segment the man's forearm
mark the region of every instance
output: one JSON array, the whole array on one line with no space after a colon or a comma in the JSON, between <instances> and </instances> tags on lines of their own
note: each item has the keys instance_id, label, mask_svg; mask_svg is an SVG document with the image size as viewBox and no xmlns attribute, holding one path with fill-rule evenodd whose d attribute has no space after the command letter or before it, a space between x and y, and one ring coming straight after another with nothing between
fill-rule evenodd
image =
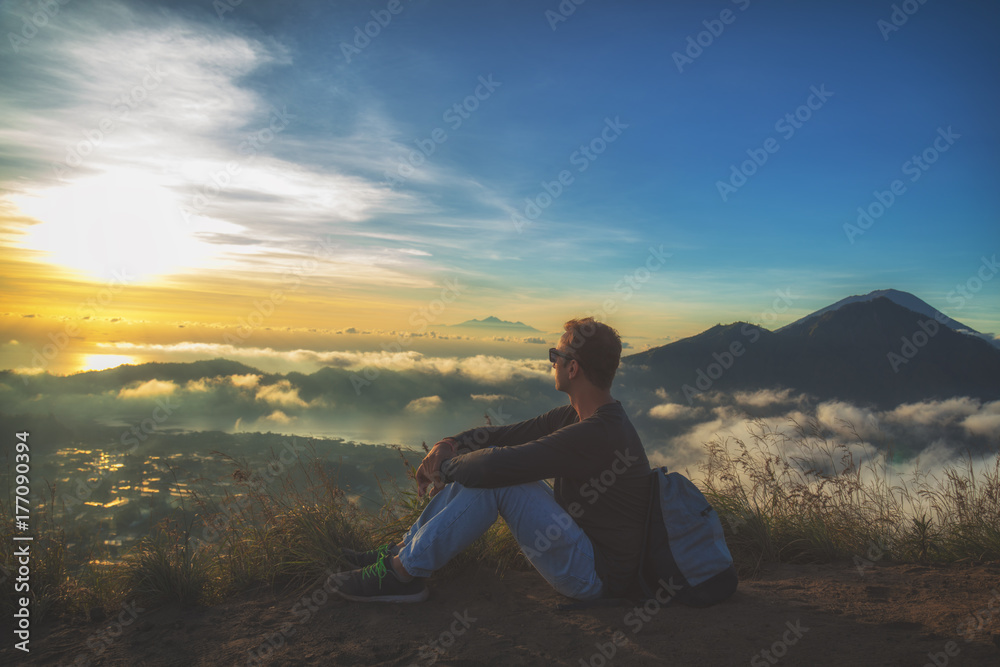
<instances>
[{"instance_id":1,"label":"man's forearm","mask_svg":"<svg viewBox=\"0 0 1000 667\"><path fill-rule=\"evenodd\" d=\"M452 457L442 462L439 471L442 483L447 484L455 481L451 474L454 466Z\"/></svg>"},{"instance_id":2,"label":"man's forearm","mask_svg":"<svg viewBox=\"0 0 1000 667\"><path fill-rule=\"evenodd\" d=\"M446 439L454 444L455 453L466 453L477 450L489 445L492 434L488 429L491 427L477 427L457 434Z\"/></svg>"},{"instance_id":3,"label":"man's forearm","mask_svg":"<svg viewBox=\"0 0 1000 667\"><path fill-rule=\"evenodd\" d=\"M534 440L550 433L574 421L576 414L572 406L564 406L530 419L515 423L499 425L482 426L464 431L450 438L458 443L458 453L467 453L493 446L503 447L520 444Z\"/></svg>"}]
</instances>

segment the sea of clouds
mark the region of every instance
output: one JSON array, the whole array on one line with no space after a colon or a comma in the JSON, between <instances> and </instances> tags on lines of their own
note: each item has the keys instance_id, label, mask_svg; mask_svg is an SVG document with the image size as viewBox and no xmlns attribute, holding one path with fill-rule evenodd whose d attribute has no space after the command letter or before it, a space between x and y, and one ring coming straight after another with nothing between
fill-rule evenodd
<instances>
[{"instance_id":1,"label":"sea of clouds","mask_svg":"<svg viewBox=\"0 0 1000 667\"><path fill-rule=\"evenodd\" d=\"M398 444L413 448L484 423L503 424L526 419L566 403L566 395L554 390L550 364L543 360L477 355L462 357L428 356L414 350L361 352L297 350L273 353L294 358L308 357L321 368L314 373L264 373L248 366L233 374L231 361L200 362L197 374L191 364L165 364L68 376L0 374L0 400L7 415L49 415L71 431L79 425L96 423L124 428L147 421L157 408L169 407L169 416L154 425L161 431L256 431L345 438L363 442ZM1000 401L986 402L963 396L878 408L837 400L820 401L790 389L703 393L692 404L661 389L652 392L630 389L626 381L613 388L636 426L653 464L694 471L705 459L705 443L720 440L751 442L761 428L786 435L784 447L806 449L815 442L794 437L802 428L831 446L844 448L863 460L890 450L898 466L916 466L932 472L965 456L993 458L1000 443Z\"/></svg>"}]
</instances>

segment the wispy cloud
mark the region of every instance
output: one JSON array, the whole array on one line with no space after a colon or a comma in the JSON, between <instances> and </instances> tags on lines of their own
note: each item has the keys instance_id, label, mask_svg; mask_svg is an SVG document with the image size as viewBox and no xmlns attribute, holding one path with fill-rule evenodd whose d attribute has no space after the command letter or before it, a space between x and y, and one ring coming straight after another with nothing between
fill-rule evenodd
<instances>
[{"instance_id":1,"label":"wispy cloud","mask_svg":"<svg viewBox=\"0 0 1000 667\"><path fill-rule=\"evenodd\" d=\"M652 417L659 419L689 419L699 414L700 409L675 403L665 403L654 406L650 408L648 414Z\"/></svg>"},{"instance_id":2,"label":"wispy cloud","mask_svg":"<svg viewBox=\"0 0 1000 667\"><path fill-rule=\"evenodd\" d=\"M63 14L32 43L32 56L6 68L5 77L15 92L0 103L6 122L0 136L10 160L29 167L5 179L12 204L29 218L4 222L8 230L21 226L20 244L59 264L99 274L123 268L140 277L199 269L203 282L214 270L241 271L248 280L286 271L315 256L320 242L332 245L319 267L305 272L315 279L389 287L427 287L434 241L413 232L434 219L413 220L413 213L432 213L437 208L413 193L388 189L372 172L406 147L395 141L388 121L376 122L372 113L347 131L317 140L295 128L303 110L252 87L248 79L295 66L290 49L271 39L239 33L232 23L212 24L126 4L106 3L99 8L85 4ZM334 157L310 162L308 146ZM375 217L381 221L379 231L367 226ZM42 224L23 227L32 218Z\"/></svg>"},{"instance_id":3,"label":"wispy cloud","mask_svg":"<svg viewBox=\"0 0 1000 667\"><path fill-rule=\"evenodd\" d=\"M305 401L301 399L297 388L292 387L291 383L287 380L282 380L275 384L260 387L256 394L256 399L274 405L284 407L307 407L308 405Z\"/></svg>"},{"instance_id":4,"label":"wispy cloud","mask_svg":"<svg viewBox=\"0 0 1000 667\"><path fill-rule=\"evenodd\" d=\"M475 401L481 401L491 403L499 402L505 400L513 400L512 396L501 394L471 394L470 398Z\"/></svg>"},{"instance_id":5,"label":"wispy cloud","mask_svg":"<svg viewBox=\"0 0 1000 667\"><path fill-rule=\"evenodd\" d=\"M122 388L118 393L118 398L126 399L133 398L145 398L172 394L178 390L178 386L171 381L164 381L152 379L145 382Z\"/></svg>"},{"instance_id":6,"label":"wispy cloud","mask_svg":"<svg viewBox=\"0 0 1000 667\"><path fill-rule=\"evenodd\" d=\"M405 406L405 411L409 412L424 413L430 412L438 408L442 405L443 401L440 396L435 395L418 398L411 401Z\"/></svg>"}]
</instances>

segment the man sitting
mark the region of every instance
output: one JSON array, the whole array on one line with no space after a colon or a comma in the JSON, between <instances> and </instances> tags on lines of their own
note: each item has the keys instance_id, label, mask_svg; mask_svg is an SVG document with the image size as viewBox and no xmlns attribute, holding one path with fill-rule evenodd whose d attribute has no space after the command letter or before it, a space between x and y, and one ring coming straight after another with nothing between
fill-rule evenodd
<instances>
[{"instance_id":1,"label":"man sitting","mask_svg":"<svg viewBox=\"0 0 1000 667\"><path fill-rule=\"evenodd\" d=\"M627 595L636 578L651 490L650 467L643 447L621 404L609 392L622 352L620 336L611 326L587 318L567 322L558 346L549 350L557 390L568 393L570 404L517 424L476 428L436 442L417 470L418 497L429 491L432 499L399 543L364 552L344 549L345 558L359 569L337 575L339 595L358 601L415 602L427 599L429 592L424 580L477 539L502 515L531 564L559 593L580 600ZM543 480L555 478L552 489Z\"/></svg>"}]
</instances>

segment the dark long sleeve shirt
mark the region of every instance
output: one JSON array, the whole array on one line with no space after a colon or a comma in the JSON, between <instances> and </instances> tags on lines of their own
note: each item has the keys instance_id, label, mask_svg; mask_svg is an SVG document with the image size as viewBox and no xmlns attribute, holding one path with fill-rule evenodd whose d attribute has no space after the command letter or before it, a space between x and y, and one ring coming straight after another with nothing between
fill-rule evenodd
<instances>
[{"instance_id":1,"label":"dark long sleeve shirt","mask_svg":"<svg viewBox=\"0 0 1000 667\"><path fill-rule=\"evenodd\" d=\"M529 420L509 425L476 428L454 436L459 442L459 454L441 465L445 481L455 481L467 487L494 488L554 478L554 496L557 502L576 522L592 541L595 551L597 573L606 584L606 597L625 595L633 581L638 566L651 490L650 466L642 444L621 403L616 401L598 408L593 415L582 421L571 405L561 407Z\"/></svg>"}]
</instances>

